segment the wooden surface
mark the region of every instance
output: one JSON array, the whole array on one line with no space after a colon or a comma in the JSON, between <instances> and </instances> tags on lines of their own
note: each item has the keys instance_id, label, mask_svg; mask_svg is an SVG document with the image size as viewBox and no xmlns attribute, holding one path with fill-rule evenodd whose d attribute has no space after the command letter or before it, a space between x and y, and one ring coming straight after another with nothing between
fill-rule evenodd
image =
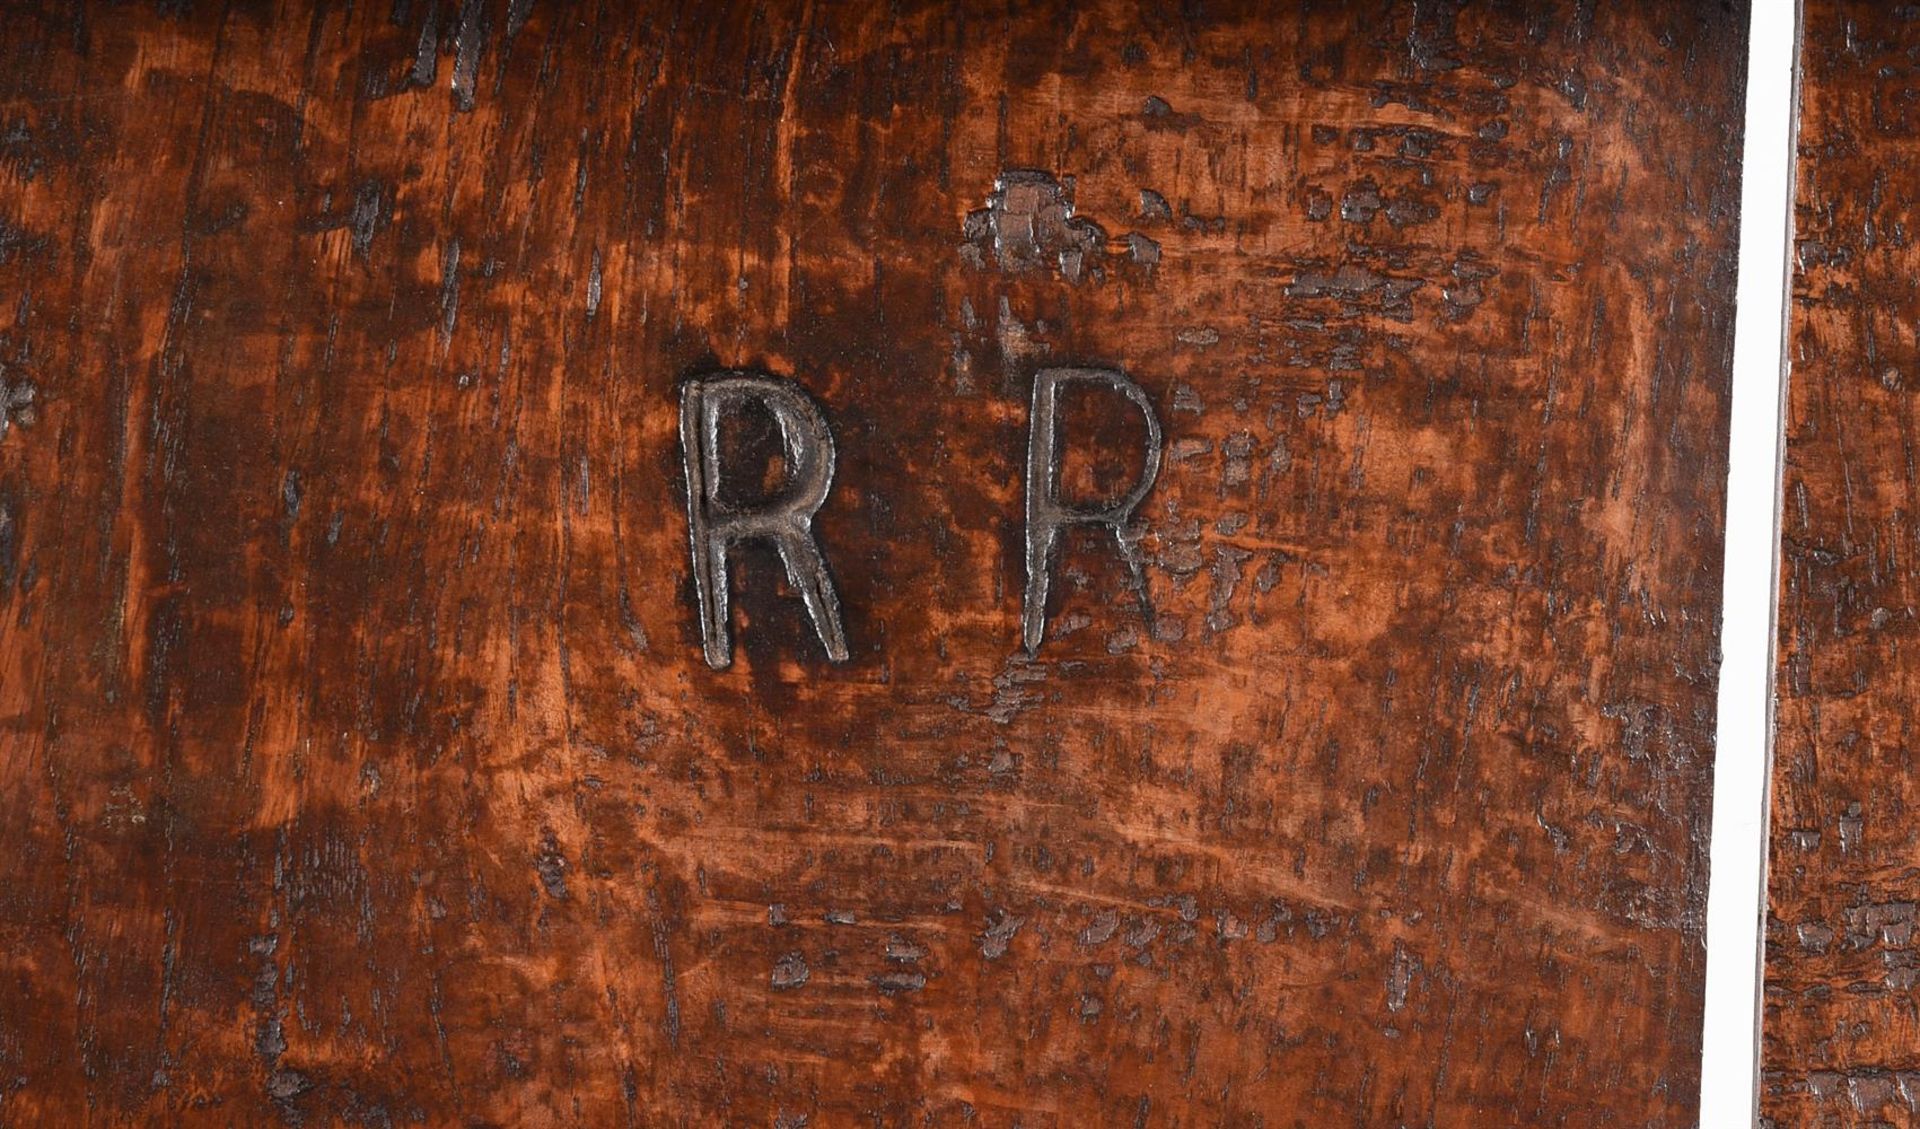
<instances>
[{"instance_id":1,"label":"wooden surface","mask_svg":"<svg viewBox=\"0 0 1920 1129\"><path fill-rule=\"evenodd\" d=\"M1887 5L1811 0L1805 13L1782 537L1777 742L1774 764L1763 1049L1762 1113L1777 1126L1910 1125L1920 1107L1920 949L1914 945L1920 868L1920 778L1916 777L1915 699L1920 692L1920 597L1915 580L1920 373L1920 256L1909 234L1920 221L1914 186L1920 181L1920 11Z\"/></svg>"},{"instance_id":2,"label":"wooden surface","mask_svg":"<svg viewBox=\"0 0 1920 1129\"><path fill-rule=\"evenodd\" d=\"M1067 7L393 5L10 4L0 38L0 668L0 1122L10 1126L1692 1125L1695 1110L1745 12L1716 3ZM830 663L775 555L749 545L733 568L731 667L707 664L695 605L678 412L683 380L733 368L797 382L833 430L837 472L814 525L843 615L849 661ZM1028 410L1043 366L1124 370L1165 426L1165 463L1130 528L1140 586L1104 528L1063 533L1038 654L1021 648ZM1142 419L1091 384L1061 392L1062 491L1081 501L1120 494L1142 470ZM1806 497L1850 572L1905 551L1896 518L1858 509L1848 532L1835 488ZM778 437L749 418L727 442L777 486ZM1903 402L1850 362L1831 393L1878 406ZM1863 795L1867 844L1899 821L1895 798ZM1848 599L1838 624L1864 633L1871 601Z\"/></svg>"}]
</instances>

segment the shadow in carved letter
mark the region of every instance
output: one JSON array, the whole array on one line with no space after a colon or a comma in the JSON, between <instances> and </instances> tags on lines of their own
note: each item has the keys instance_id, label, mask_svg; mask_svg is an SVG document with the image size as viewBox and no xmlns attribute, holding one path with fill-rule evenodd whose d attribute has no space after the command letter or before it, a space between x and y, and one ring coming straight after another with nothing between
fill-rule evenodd
<instances>
[{"instance_id":1,"label":"shadow in carved letter","mask_svg":"<svg viewBox=\"0 0 1920 1129\"><path fill-rule=\"evenodd\" d=\"M1145 591L1141 566L1125 532L1128 521L1157 478L1162 456L1162 431L1146 392L1119 371L1085 368L1051 368L1036 373L1032 402L1026 482L1026 549L1027 577L1022 616L1023 644L1028 655L1036 653L1044 637L1047 597L1050 583L1049 562L1060 528L1072 524L1095 524L1109 527L1131 571L1137 590ZM1056 416L1059 386L1076 381L1108 386L1130 400L1143 414L1148 434L1143 471L1134 487L1116 502L1099 509L1084 509L1064 504L1058 496L1060 464Z\"/></svg>"},{"instance_id":2,"label":"shadow in carved letter","mask_svg":"<svg viewBox=\"0 0 1920 1129\"><path fill-rule=\"evenodd\" d=\"M818 407L792 382L747 372L726 372L690 380L681 387L680 428L688 495L689 532L705 659L716 670L731 664L728 553L733 542L758 538L772 541L830 659L841 663L849 658L836 594L810 522L829 494L835 463L833 435ZM753 404L770 413L781 434L784 456L785 486L777 496L745 506L725 502L721 491L720 424L725 413Z\"/></svg>"}]
</instances>

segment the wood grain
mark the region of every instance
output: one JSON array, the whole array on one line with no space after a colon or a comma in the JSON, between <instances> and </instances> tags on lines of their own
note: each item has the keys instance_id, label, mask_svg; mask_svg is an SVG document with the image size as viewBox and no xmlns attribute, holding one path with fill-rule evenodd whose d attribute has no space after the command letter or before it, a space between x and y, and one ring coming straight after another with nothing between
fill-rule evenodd
<instances>
[{"instance_id":1,"label":"wood grain","mask_svg":"<svg viewBox=\"0 0 1920 1129\"><path fill-rule=\"evenodd\" d=\"M1156 5L396 3L13 4L0 22L0 351L8 408L0 454L0 1121L8 1125L1555 1125L1683 1126L1695 1117L1745 9L1719 3ZM733 573L732 667L704 662L688 549L676 391L689 376L753 369L802 385L834 431L838 473L814 524L842 605L850 661L830 664L771 552L748 548ZM1033 374L1046 365L1119 368L1145 389L1166 429L1166 463L1136 518L1144 597L1105 530L1065 533L1039 653L1022 652L1023 479ZM1097 391L1061 399L1065 491L1091 499L1138 471L1141 425Z\"/></svg>"},{"instance_id":2,"label":"wood grain","mask_svg":"<svg viewBox=\"0 0 1920 1129\"><path fill-rule=\"evenodd\" d=\"M1914 776L1913 701L1920 684L1920 598L1915 589L1916 388L1920 388L1918 254L1911 243L1920 134L1920 14L1911 8L1817 0L1805 6L1798 155L1779 617L1778 728L1773 774L1761 1112L1778 1126L1911 1125L1920 1109L1920 1015L1914 1007L1920 955L1913 938L1920 864L1920 784Z\"/></svg>"}]
</instances>

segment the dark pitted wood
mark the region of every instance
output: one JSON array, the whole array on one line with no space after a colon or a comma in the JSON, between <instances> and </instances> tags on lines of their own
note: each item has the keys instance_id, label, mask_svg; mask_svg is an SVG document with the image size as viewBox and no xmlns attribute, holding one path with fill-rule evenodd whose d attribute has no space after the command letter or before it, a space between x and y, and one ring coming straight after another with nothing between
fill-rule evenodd
<instances>
[{"instance_id":1,"label":"dark pitted wood","mask_svg":"<svg viewBox=\"0 0 1920 1129\"><path fill-rule=\"evenodd\" d=\"M1810 0L1804 14L1790 377L1782 524L1777 743L1773 773L1763 1052L1762 1115L1778 1127L1912 1125L1920 1108L1920 953L1914 933L1920 893L1920 740L1914 720L1920 695L1919 472L1915 465L1920 418L1920 253L1912 239L1920 218L1920 10L1907 6Z\"/></svg>"},{"instance_id":2,"label":"dark pitted wood","mask_svg":"<svg viewBox=\"0 0 1920 1129\"><path fill-rule=\"evenodd\" d=\"M1716 3L1036 6L369 2L348 7L44 2L0 18L0 872L0 1121L10 1126L1660 1125L1694 1122L1745 11ZM758 369L804 386L834 431L838 475L814 522L840 601L851 660L830 664L772 554L753 547L734 568L732 668L702 660L676 418L681 380L722 369ZM1137 516L1144 599L1103 528L1065 532L1038 657L1020 650L1027 406L1042 366L1118 367L1144 388L1166 430L1165 466ZM1067 497L1125 491L1145 441L1137 412L1085 382L1060 397ZM1898 535L1865 510L1848 536L1862 581ZM1848 368L1874 427L1900 427L1899 394ZM1862 795L1863 836L1895 834L1893 800ZM772 436L748 420L729 444L765 454Z\"/></svg>"}]
</instances>

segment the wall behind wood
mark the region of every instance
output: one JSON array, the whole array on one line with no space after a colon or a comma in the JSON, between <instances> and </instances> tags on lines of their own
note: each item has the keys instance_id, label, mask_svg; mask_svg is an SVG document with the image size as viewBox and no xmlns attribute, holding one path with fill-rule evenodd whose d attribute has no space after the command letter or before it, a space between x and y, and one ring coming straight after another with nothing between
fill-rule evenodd
<instances>
[{"instance_id":1,"label":"wall behind wood","mask_svg":"<svg viewBox=\"0 0 1920 1129\"><path fill-rule=\"evenodd\" d=\"M0 1118L8 1125L1688 1125L1694 1121L1745 11L1715 3L1303 6L587 5L398 2L389 6L14 4L0 23L0 355L9 407L0 456ZM768 553L737 570L734 667L702 663L687 553L674 389L688 375L738 365L794 378L821 402L840 442L839 478L817 522L846 612L852 661L828 664ZM1022 475L1032 373L1049 363L1120 366L1148 389L1168 430L1168 463L1140 515L1146 597L1099 536L1069 537L1038 658L1019 653ZM1122 481L1138 425L1093 403L1068 412L1076 490ZM1065 204L1098 230L1043 222L1031 257L980 237L995 179L1025 170L1029 203Z\"/></svg>"}]
</instances>

